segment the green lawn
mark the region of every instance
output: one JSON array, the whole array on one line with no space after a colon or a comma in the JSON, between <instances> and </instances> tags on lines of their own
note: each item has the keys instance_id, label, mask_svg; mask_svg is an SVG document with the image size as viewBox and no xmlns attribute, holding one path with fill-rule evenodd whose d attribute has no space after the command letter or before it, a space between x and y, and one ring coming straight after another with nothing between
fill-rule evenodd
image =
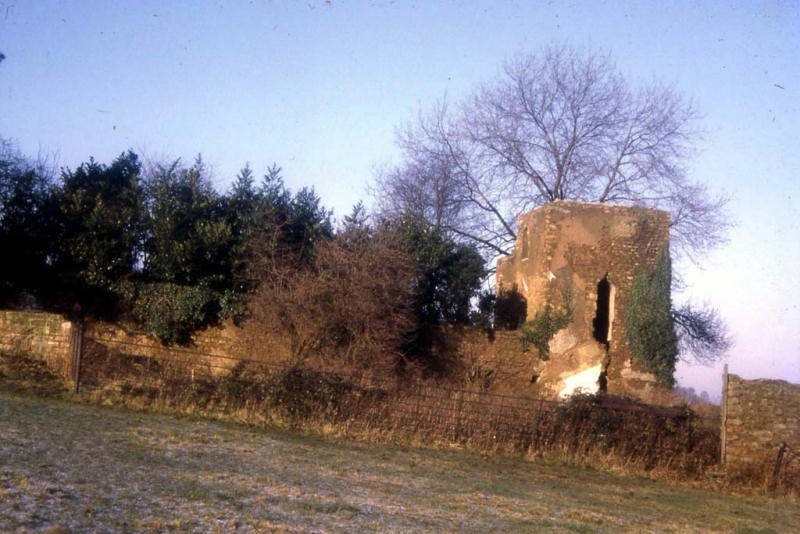
<instances>
[{"instance_id":1,"label":"green lawn","mask_svg":"<svg viewBox=\"0 0 800 534\"><path fill-rule=\"evenodd\" d=\"M335 442L282 432L164 415L139 413L22 396L16 393L0 392L0 531L71 532L252 532L275 531L320 532L745 532L800 532L800 504L792 501L722 495L640 478L630 478L548 462L531 462L500 457L488 458L462 452Z\"/></svg>"}]
</instances>

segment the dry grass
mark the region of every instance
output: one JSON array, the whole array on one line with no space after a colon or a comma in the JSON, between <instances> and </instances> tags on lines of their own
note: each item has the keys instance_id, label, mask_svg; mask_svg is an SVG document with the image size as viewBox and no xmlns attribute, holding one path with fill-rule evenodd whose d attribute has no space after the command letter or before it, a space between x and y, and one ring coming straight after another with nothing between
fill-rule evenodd
<instances>
[{"instance_id":1,"label":"dry grass","mask_svg":"<svg viewBox=\"0 0 800 534\"><path fill-rule=\"evenodd\" d=\"M275 430L252 430L238 425L30 398L0 391L0 531L45 532L99 531L122 532L260 532L267 531L316 532L392 531L413 532L792 532L800 522L800 506L791 500L727 496L641 478L619 476L546 460L532 462L506 457L486 457L461 451L448 451L328 441Z\"/></svg>"},{"instance_id":2,"label":"dry grass","mask_svg":"<svg viewBox=\"0 0 800 534\"><path fill-rule=\"evenodd\" d=\"M688 411L664 414L645 406L622 403L608 408L593 398L576 399L568 405L518 397L508 397L448 387L428 381L375 379L336 373L241 361L231 370L216 374L202 371L201 358L182 357L155 359L128 355L93 342L87 344L83 371L85 395L97 402L121 405L133 408L221 417L255 424L298 427L316 431L323 427L340 435L372 439L395 439L434 443L451 443L484 452L513 452L558 453L567 458L592 459L599 465L655 470L669 477L698 477L717 462L719 443L717 428L704 426Z\"/></svg>"},{"instance_id":3,"label":"dry grass","mask_svg":"<svg viewBox=\"0 0 800 534\"><path fill-rule=\"evenodd\" d=\"M644 475L652 479L689 481L696 487L761 494L768 490L762 471L755 476L722 479L707 470L717 471L718 436L690 415L663 415L664 409L632 404L614 398L604 399L614 406L597 406L598 399L582 398L568 405L544 405L521 398L481 396L469 392L413 383L400 388L363 386L351 376L249 363L235 366L233 372L215 376L189 374L187 363L154 360L128 355L92 350L84 368L84 390L76 396L62 379L47 370L47 366L20 353L0 355L0 387L5 390L136 410L194 416L267 428L281 428L334 439L353 439L363 442L464 450L486 454L536 458L546 457L611 472Z\"/></svg>"},{"instance_id":4,"label":"dry grass","mask_svg":"<svg viewBox=\"0 0 800 534\"><path fill-rule=\"evenodd\" d=\"M546 455L606 470L646 473L651 477L708 481L704 469L716 463L718 442L713 433L697 427L691 418L665 418L657 414L604 409L595 404L596 399L579 399L568 405L545 403L518 398L486 396L424 384L367 388L342 375L295 369L278 370L250 364L237 366L231 374L189 380L189 372L167 360L166 365L146 358L117 355L104 351L91 351L84 368L84 389L78 397L68 392L59 378L48 374L43 365L22 355L0 358L0 371L10 369L6 381L19 389L34 388L37 393L98 404L120 406L137 410L198 416L265 427L299 430L312 434L377 443L402 443L419 446L454 447L481 453L538 456Z\"/></svg>"}]
</instances>

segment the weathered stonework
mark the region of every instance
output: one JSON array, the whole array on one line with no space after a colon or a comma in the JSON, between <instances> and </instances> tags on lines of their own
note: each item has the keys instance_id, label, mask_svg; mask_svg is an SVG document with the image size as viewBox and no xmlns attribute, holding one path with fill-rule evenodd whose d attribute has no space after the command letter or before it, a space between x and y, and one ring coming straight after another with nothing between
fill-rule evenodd
<instances>
[{"instance_id":1,"label":"weathered stonework","mask_svg":"<svg viewBox=\"0 0 800 534\"><path fill-rule=\"evenodd\" d=\"M228 323L193 333L192 347L166 346L157 340L151 339L132 325L106 323L99 321L89 321L83 327L83 373L90 373L99 356L121 354L132 356L142 356L184 365L190 372L215 375L228 372L242 359L271 363L288 361L291 357L290 347L285 339L263 327L251 325L243 329ZM72 368L72 332L77 325L61 315L37 311L0 310L0 351L21 353L46 362L48 367L67 379L71 378Z\"/></svg>"},{"instance_id":2,"label":"weathered stonework","mask_svg":"<svg viewBox=\"0 0 800 534\"><path fill-rule=\"evenodd\" d=\"M0 350L13 353L23 353L47 363L48 367L66 378L70 370L71 358L71 333L72 323L60 315L35 311L16 311L0 310Z\"/></svg>"},{"instance_id":3,"label":"weathered stonework","mask_svg":"<svg viewBox=\"0 0 800 534\"><path fill-rule=\"evenodd\" d=\"M726 467L736 469L751 465L758 465L775 461L777 451L781 443L785 443L796 451L800 451L800 385L790 383L780 380L746 380L736 375L728 374L725 380L723 392L723 460Z\"/></svg>"},{"instance_id":4,"label":"weathered stonework","mask_svg":"<svg viewBox=\"0 0 800 534\"><path fill-rule=\"evenodd\" d=\"M459 325L445 324L438 328L438 342L433 348L439 357L456 362L455 367L461 373L454 373L453 379L459 382L459 387L517 396L540 397L539 385L531 378L538 377L542 370L542 362L537 358L531 358L530 352L523 352L519 331L497 331L490 335L483 329Z\"/></svg>"},{"instance_id":5,"label":"weathered stonework","mask_svg":"<svg viewBox=\"0 0 800 534\"><path fill-rule=\"evenodd\" d=\"M557 333L550 343L550 360L541 364L540 387L543 393L562 397L579 391L594 392L603 389L611 394L647 399L661 389L654 378L633 355L629 347L624 319L634 278L640 269L654 269L660 250L669 245L669 213L658 210L593 203L557 201L536 209L519 217L517 239L513 255L497 261L497 291L515 288L527 299L527 316L529 320L548 303L557 308L569 305L572 310L571 319L567 327Z\"/></svg>"},{"instance_id":6,"label":"weathered stonework","mask_svg":"<svg viewBox=\"0 0 800 534\"><path fill-rule=\"evenodd\" d=\"M229 322L192 333L192 346L186 347L165 345L159 341L148 337L133 325L115 324L96 321L91 321L85 325L85 353L89 362L93 351L122 353L126 355L147 357L182 365L195 376L199 374L212 375L225 374L237 365L241 359L271 363L288 361L292 357L287 341L266 328L251 324L245 328L240 328Z\"/></svg>"}]
</instances>

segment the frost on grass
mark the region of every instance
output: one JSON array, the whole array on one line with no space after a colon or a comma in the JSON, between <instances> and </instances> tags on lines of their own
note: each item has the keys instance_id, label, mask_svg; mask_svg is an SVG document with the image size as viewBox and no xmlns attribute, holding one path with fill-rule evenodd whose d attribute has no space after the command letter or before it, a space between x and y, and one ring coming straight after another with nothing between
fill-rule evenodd
<instances>
[{"instance_id":1,"label":"frost on grass","mask_svg":"<svg viewBox=\"0 0 800 534\"><path fill-rule=\"evenodd\" d=\"M800 522L798 503L730 497L550 463L535 463L509 458L486 458L457 451L441 451L325 441L278 431L251 430L244 427L201 420L122 411L20 397L0 392L0 532L266 532L270 531L299 532L474 532L503 531L726 532L738 529L789 531Z\"/></svg>"}]
</instances>

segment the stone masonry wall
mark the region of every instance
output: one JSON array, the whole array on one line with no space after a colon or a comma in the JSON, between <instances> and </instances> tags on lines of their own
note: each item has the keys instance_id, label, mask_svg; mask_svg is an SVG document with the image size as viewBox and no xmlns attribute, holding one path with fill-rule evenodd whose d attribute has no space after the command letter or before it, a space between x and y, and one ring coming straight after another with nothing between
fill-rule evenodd
<instances>
[{"instance_id":1,"label":"stone masonry wall","mask_svg":"<svg viewBox=\"0 0 800 534\"><path fill-rule=\"evenodd\" d=\"M193 336L193 342L190 347L166 346L159 341L148 338L144 333L129 325L93 321L85 323L83 353L85 366L91 363L94 354L116 352L124 354L176 360L183 358L199 368L204 367L214 374L230 369L238 362L235 358L245 358L274 363L290 360L291 352L286 340L265 329L252 325L248 328L241 328L229 323L197 332ZM22 352L46 362L50 368L66 378L70 376L72 355L71 348L71 334L73 323L60 315L45 312L0 310L0 350L12 352ZM210 358L204 354L218 355Z\"/></svg>"},{"instance_id":2,"label":"stone masonry wall","mask_svg":"<svg viewBox=\"0 0 800 534\"><path fill-rule=\"evenodd\" d=\"M91 370L93 359L111 353L118 353L134 356L144 356L157 359L187 361L195 372L206 369L213 374L223 373L235 366L238 358L274 363L285 362L291 360L291 351L287 340L259 325L247 325L241 328L229 323L194 333L191 347L168 346L149 338L132 325L89 321L84 326L83 355L84 375ZM531 378L541 372L542 361L523 351L518 332L497 332L491 336L481 329L452 325L442 325L439 330L437 350L446 352L461 372L456 377L464 387L525 396L538 396L539 390ZM0 310L0 351L21 352L46 362L48 366L66 378L70 376L72 355L70 342L73 323L60 315L43 312ZM322 362L309 362L316 365Z\"/></svg>"},{"instance_id":3,"label":"stone masonry wall","mask_svg":"<svg viewBox=\"0 0 800 534\"><path fill-rule=\"evenodd\" d=\"M608 393L648 400L661 392L656 380L633 355L628 345L625 316L633 280L641 269L652 270L662 249L669 244L669 214L659 210L594 203L557 201L538 208L518 218L518 235L513 254L498 261L497 270L498 288L515 288L526 298L529 320L548 302L555 306L561 306L564 292L571 297L572 316L570 324L556 335L550 345L551 357L542 374L543 381L552 383L554 392L567 391L569 381L591 371L596 384L598 374L605 375ZM593 338L593 321L597 312L598 285L604 278L610 286L610 311L607 348Z\"/></svg>"},{"instance_id":4,"label":"stone masonry wall","mask_svg":"<svg viewBox=\"0 0 800 534\"><path fill-rule=\"evenodd\" d=\"M483 329L458 325L441 325L438 329L438 343L434 344L434 350L446 352L445 359L455 361L457 373L452 377L459 382L459 387L464 387L468 389L528 397L538 397L544 394L537 380L542 371L544 363L530 351L524 353L519 331L497 331L490 335Z\"/></svg>"},{"instance_id":5,"label":"stone masonry wall","mask_svg":"<svg viewBox=\"0 0 800 534\"><path fill-rule=\"evenodd\" d=\"M291 352L286 340L263 328L256 328L254 324L247 328L240 328L229 322L193 333L191 346L166 346L159 341L149 338L143 333L130 325L105 323L94 321L86 324L85 333L86 346L84 357L91 357L92 350L108 350L130 355L146 356L190 363L196 371L205 369L211 374L223 373L237 365L240 359L256 360L273 363L288 361L291 357Z\"/></svg>"},{"instance_id":6,"label":"stone masonry wall","mask_svg":"<svg viewBox=\"0 0 800 534\"><path fill-rule=\"evenodd\" d=\"M746 380L736 375L728 374L723 393L723 457L726 467L738 467L748 464L758 464L765 461L774 461L780 444L785 443L796 450L800 450L800 385L790 383L780 380Z\"/></svg>"},{"instance_id":7,"label":"stone masonry wall","mask_svg":"<svg viewBox=\"0 0 800 534\"><path fill-rule=\"evenodd\" d=\"M83 356L83 379L90 379L93 362L106 359L113 365L115 353L133 356L145 356L164 361L182 361L187 363L193 373L206 372L216 375L226 372L236 366L239 358L277 364L291 361L291 349L287 340L262 325L247 325L243 328L228 323L196 332L191 347L168 346L149 338L133 326L92 321L84 325ZM455 373L451 378L466 389L535 398L553 396L553 390L543 377L553 366L551 361L542 361L532 349L523 352L520 331L497 331L491 334L482 329L456 325L441 325L438 329L438 341L433 348L444 359L452 362ZM0 310L0 351L23 352L46 362L48 366L66 378L70 377L72 355L70 342L73 323L60 315L42 312ZM326 369L325 362L309 361L312 366L336 372L337 368Z\"/></svg>"},{"instance_id":8,"label":"stone masonry wall","mask_svg":"<svg viewBox=\"0 0 800 534\"><path fill-rule=\"evenodd\" d=\"M72 323L60 315L56 314L32 311L14 311L0 310L0 350L7 352L21 352L43 361L53 370L66 378L70 370L71 360L71 331Z\"/></svg>"}]
</instances>

